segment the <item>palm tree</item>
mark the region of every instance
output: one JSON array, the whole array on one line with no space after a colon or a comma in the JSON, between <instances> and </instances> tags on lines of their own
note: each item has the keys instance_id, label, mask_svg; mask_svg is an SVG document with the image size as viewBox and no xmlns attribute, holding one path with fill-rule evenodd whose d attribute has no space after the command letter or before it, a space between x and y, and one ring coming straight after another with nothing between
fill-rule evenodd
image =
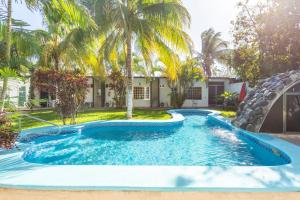
<instances>
[{"instance_id":1,"label":"palm tree","mask_svg":"<svg viewBox=\"0 0 300 200\"><path fill-rule=\"evenodd\" d=\"M39 59L39 66L44 67L52 67L56 69L67 68L72 68L83 67L86 61L95 61L90 57L93 56L90 47L92 39L92 35L95 25L86 10L82 8L82 5L78 4L74 1L52 0L52 4L45 4L43 8L48 30L46 31L36 31L36 36L40 39L42 46Z\"/></svg>"},{"instance_id":2,"label":"palm tree","mask_svg":"<svg viewBox=\"0 0 300 200\"><path fill-rule=\"evenodd\" d=\"M95 5L88 7L96 9L91 11L94 15L95 20L100 29L101 35L99 41L101 41L99 52L99 56L103 64L108 63L113 60L119 55L116 52L124 50L126 52L125 59L125 63L127 82L127 118L132 119L133 99L133 83L132 54L141 55L148 66L152 66L152 61L154 57L160 58L164 59L170 68L175 67L173 60L175 51L182 53L189 53L189 43L191 43L189 36L184 31L184 27L190 25L190 16L187 10L182 4L181 0L169 0L167 1L155 0L88 0Z\"/></svg>"},{"instance_id":3,"label":"palm tree","mask_svg":"<svg viewBox=\"0 0 300 200\"><path fill-rule=\"evenodd\" d=\"M215 33L214 29L210 28L209 30L203 32L201 36L202 42L202 50L199 56L197 57L202 61L203 65L205 71L207 76L210 77L212 76L212 68L215 63L215 61L222 63L225 55L228 51L227 46L228 48L228 44L227 42L222 40L221 37L221 33L219 32Z\"/></svg>"},{"instance_id":4,"label":"palm tree","mask_svg":"<svg viewBox=\"0 0 300 200\"><path fill-rule=\"evenodd\" d=\"M6 20L7 28L5 36L5 44L4 57L7 64L10 68L11 50L12 32L12 20L13 22L12 15L12 0L7 0L7 12ZM4 76L6 77L3 77L3 84L2 91L0 97L0 101L4 101L5 96L6 96L8 81L8 77ZM31 9L36 7L39 5L39 1L37 0L25 0L26 5ZM4 4L4 1L0 1L3 2Z\"/></svg>"},{"instance_id":5,"label":"palm tree","mask_svg":"<svg viewBox=\"0 0 300 200\"><path fill-rule=\"evenodd\" d=\"M39 45L33 34L32 35L33 31L29 31L25 29L26 23L19 21L14 23L14 28L11 35L10 59L8 62L6 61L5 48L1 48L0 53L0 68L1 74L0 78L3 82L1 94L2 99L0 100L3 104L6 96L8 85L8 78L16 78L21 76L27 73L29 68L31 68L33 65L31 58L35 56L39 50ZM6 23L2 23L0 20L0 47L5 46L5 38L7 27ZM1 110L3 111L4 107L2 105ZM22 28L17 26L22 26Z\"/></svg>"},{"instance_id":6,"label":"palm tree","mask_svg":"<svg viewBox=\"0 0 300 200\"><path fill-rule=\"evenodd\" d=\"M18 78L18 73L14 70L8 67L4 67L0 69L0 78L4 80L8 80L10 78ZM3 99L2 103L0 100L1 104L1 112L5 111L4 110L5 105L5 101ZM5 81L3 84L3 88L5 88L9 87L8 86L8 82ZM2 90L1 94L3 93L3 89Z\"/></svg>"}]
</instances>

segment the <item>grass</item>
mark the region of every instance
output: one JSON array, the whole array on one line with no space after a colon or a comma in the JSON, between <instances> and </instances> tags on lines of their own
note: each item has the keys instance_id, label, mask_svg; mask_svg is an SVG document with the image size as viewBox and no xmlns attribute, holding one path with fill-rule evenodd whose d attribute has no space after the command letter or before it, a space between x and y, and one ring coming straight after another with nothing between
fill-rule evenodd
<instances>
[{"instance_id":1,"label":"grass","mask_svg":"<svg viewBox=\"0 0 300 200\"><path fill-rule=\"evenodd\" d=\"M79 114L75 122L80 123L101 120L107 120L126 119L126 110L88 110ZM148 109L135 109L133 115L133 119L148 120L153 120L157 119L162 120L170 119L171 117L165 110L159 109L152 110ZM62 122L60 119L59 115L57 115L55 111L51 110L40 110L36 111L30 111L25 113L27 114L62 126ZM41 127L45 126L49 126L49 124L45 123L32 119L23 116L21 119L21 126L23 130L25 129ZM12 118L14 127L18 128L18 120L20 116L17 112L10 117Z\"/></svg>"},{"instance_id":2,"label":"grass","mask_svg":"<svg viewBox=\"0 0 300 200\"><path fill-rule=\"evenodd\" d=\"M94 110L88 110L84 112L79 113L76 122L81 123L100 120L109 120L126 119L126 110L118 110L114 109L106 110L98 110L92 109ZM166 120L172 117L167 113L165 109L135 109L133 115L133 119L148 120ZM27 114L62 126L62 122L60 119L59 115L57 115L55 111L51 110L39 110L35 111L31 111L25 113ZM21 117L21 125L22 129L36 128L40 127L49 126L49 124L45 123L26 117ZM232 118L236 116L236 112L232 111L219 110L222 116L228 118ZM14 127L18 129L18 120L20 116L17 112L10 117L12 118Z\"/></svg>"},{"instance_id":3,"label":"grass","mask_svg":"<svg viewBox=\"0 0 300 200\"><path fill-rule=\"evenodd\" d=\"M232 118L236 117L236 112L234 111L227 111L221 110L220 113L221 111L221 116L228 118Z\"/></svg>"}]
</instances>

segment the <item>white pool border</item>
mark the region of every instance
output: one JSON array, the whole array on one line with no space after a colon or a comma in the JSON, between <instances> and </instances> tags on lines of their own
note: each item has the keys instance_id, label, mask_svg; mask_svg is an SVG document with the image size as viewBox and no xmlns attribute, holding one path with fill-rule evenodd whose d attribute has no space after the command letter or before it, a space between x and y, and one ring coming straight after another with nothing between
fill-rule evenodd
<instances>
[{"instance_id":1,"label":"white pool border","mask_svg":"<svg viewBox=\"0 0 300 200\"><path fill-rule=\"evenodd\" d=\"M291 163L286 165L278 166L234 166L230 167L204 166L108 166L86 165L50 165L36 164L27 162L22 159L23 150L26 148L26 144L19 144L20 151L6 151L0 150L0 187L10 188L31 189L64 190L140 190L163 191L245 191L249 192L264 191L300 191L300 147L271 136L263 134L257 134L246 132L250 136L279 149L291 158ZM170 125L183 122L184 117L173 110L171 112L173 118L169 120L159 121L146 120L148 121L136 120L128 121L124 120L112 121L101 121L72 126L65 127L66 129L83 128L85 124L98 126L99 124L106 125L125 125L159 126ZM203 111L212 112L211 116L231 126L228 121L219 116L217 112L207 110L197 109ZM21 136L26 136L30 131L25 131ZM34 129L39 131L42 129Z\"/></svg>"}]
</instances>

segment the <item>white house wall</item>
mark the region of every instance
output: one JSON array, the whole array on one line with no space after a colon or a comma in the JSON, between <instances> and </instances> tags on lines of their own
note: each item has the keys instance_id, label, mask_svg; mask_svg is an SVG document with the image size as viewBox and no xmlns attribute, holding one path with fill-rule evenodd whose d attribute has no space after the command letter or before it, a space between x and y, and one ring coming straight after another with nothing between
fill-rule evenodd
<instances>
[{"instance_id":1,"label":"white house wall","mask_svg":"<svg viewBox=\"0 0 300 200\"><path fill-rule=\"evenodd\" d=\"M8 88L7 95L9 98L11 103L18 107L18 102L19 92L20 88L25 86L26 90L26 101L28 100L30 87L30 79L28 79L24 82L17 79L9 79L8 84ZM0 85L1 87L3 83L1 79L0 81ZM22 107L26 106L24 105L25 106L20 106Z\"/></svg>"},{"instance_id":2,"label":"white house wall","mask_svg":"<svg viewBox=\"0 0 300 200\"><path fill-rule=\"evenodd\" d=\"M240 93L243 83L244 82L241 82L237 83L232 83L231 82L230 87L228 91L232 92L233 93ZM251 91L249 90L253 89L249 87L249 83L247 83L247 91Z\"/></svg>"},{"instance_id":3,"label":"white house wall","mask_svg":"<svg viewBox=\"0 0 300 200\"><path fill-rule=\"evenodd\" d=\"M195 82L193 87L201 87L202 89L202 99L200 100L188 100L190 99L185 100L185 101L183 105L184 108L199 107L208 107L208 88L205 82L201 81L196 81L198 82Z\"/></svg>"},{"instance_id":4,"label":"white house wall","mask_svg":"<svg viewBox=\"0 0 300 200\"><path fill-rule=\"evenodd\" d=\"M88 78L88 86L86 96L85 102L91 104L93 103L93 88L91 87L93 84L93 78Z\"/></svg>"},{"instance_id":5,"label":"white house wall","mask_svg":"<svg viewBox=\"0 0 300 200\"><path fill-rule=\"evenodd\" d=\"M145 78L134 78L133 85L133 87L149 87L150 89L150 81L146 81L148 80ZM151 107L151 91L150 93L150 99L148 100L135 100L134 98L133 103L134 107L142 107L140 108L147 107Z\"/></svg>"},{"instance_id":6,"label":"white house wall","mask_svg":"<svg viewBox=\"0 0 300 200\"><path fill-rule=\"evenodd\" d=\"M164 107L171 107L171 97L170 99L171 90L168 85L167 79L165 78L160 78L160 84L159 89L160 87L159 99L160 103L163 103L164 105Z\"/></svg>"}]
</instances>

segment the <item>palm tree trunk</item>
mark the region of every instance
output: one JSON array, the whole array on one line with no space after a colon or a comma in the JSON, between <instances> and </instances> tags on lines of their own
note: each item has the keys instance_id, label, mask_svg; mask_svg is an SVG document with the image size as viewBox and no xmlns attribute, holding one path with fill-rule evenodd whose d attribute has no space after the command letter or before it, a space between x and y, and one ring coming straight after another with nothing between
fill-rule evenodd
<instances>
[{"instance_id":1,"label":"palm tree trunk","mask_svg":"<svg viewBox=\"0 0 300 200\"><path fill-rule=\"evenodd\" d=\"M132 42L131 38L131 34L128 34L128 37L126 42L127 44L127 51L126 60L127 78L127 119L132 119L133 101L133 83L132 66L132 46L131 42Z\"/></svg>"},{"instance_id":2,"label":"palm tree trunk","mask_svg":"<svg viewBox=\"0 0 300 200\"><path fill-rule=\"evenodd\" d=\"M12 21L12 0L8 0L7 7L7 28L5 42L6 43L5 50L5 56L6 62L8 65L8 66L10 65L10 61L11 43L11 39ZM2 93L1 91L0 101L2 102L1 111L2 112L4 111L5 99L7 91L8 83L8 78L3 78Z\"/></svg>"},{"instance_id":3,"label":"palm tree trunk","mask_svg":"<svg viewBox=\"0 0 300 200\"><path fill-rule=\"evenodd\" d=\"M8 78L4 77L6 78L3 78L3 84L2 89L3 87L1 94L1 101L2 103L1 108L1 112L3 112L5 107L5 99L7 91L8 83Z\"/></svg>"},{"instance_id":4,"label":"palm tree trunk","mask_svg":"<svg viewBox=\"0 0 300 200\"><path fill-rule=\"evenodd\" d=\"M8 0L7 7L7 23L6 40L6 47L5 52L6 62L8 63L10 59L11 43L11 39L12 23L12 0Z\"/></svg>"}]
</instances>

